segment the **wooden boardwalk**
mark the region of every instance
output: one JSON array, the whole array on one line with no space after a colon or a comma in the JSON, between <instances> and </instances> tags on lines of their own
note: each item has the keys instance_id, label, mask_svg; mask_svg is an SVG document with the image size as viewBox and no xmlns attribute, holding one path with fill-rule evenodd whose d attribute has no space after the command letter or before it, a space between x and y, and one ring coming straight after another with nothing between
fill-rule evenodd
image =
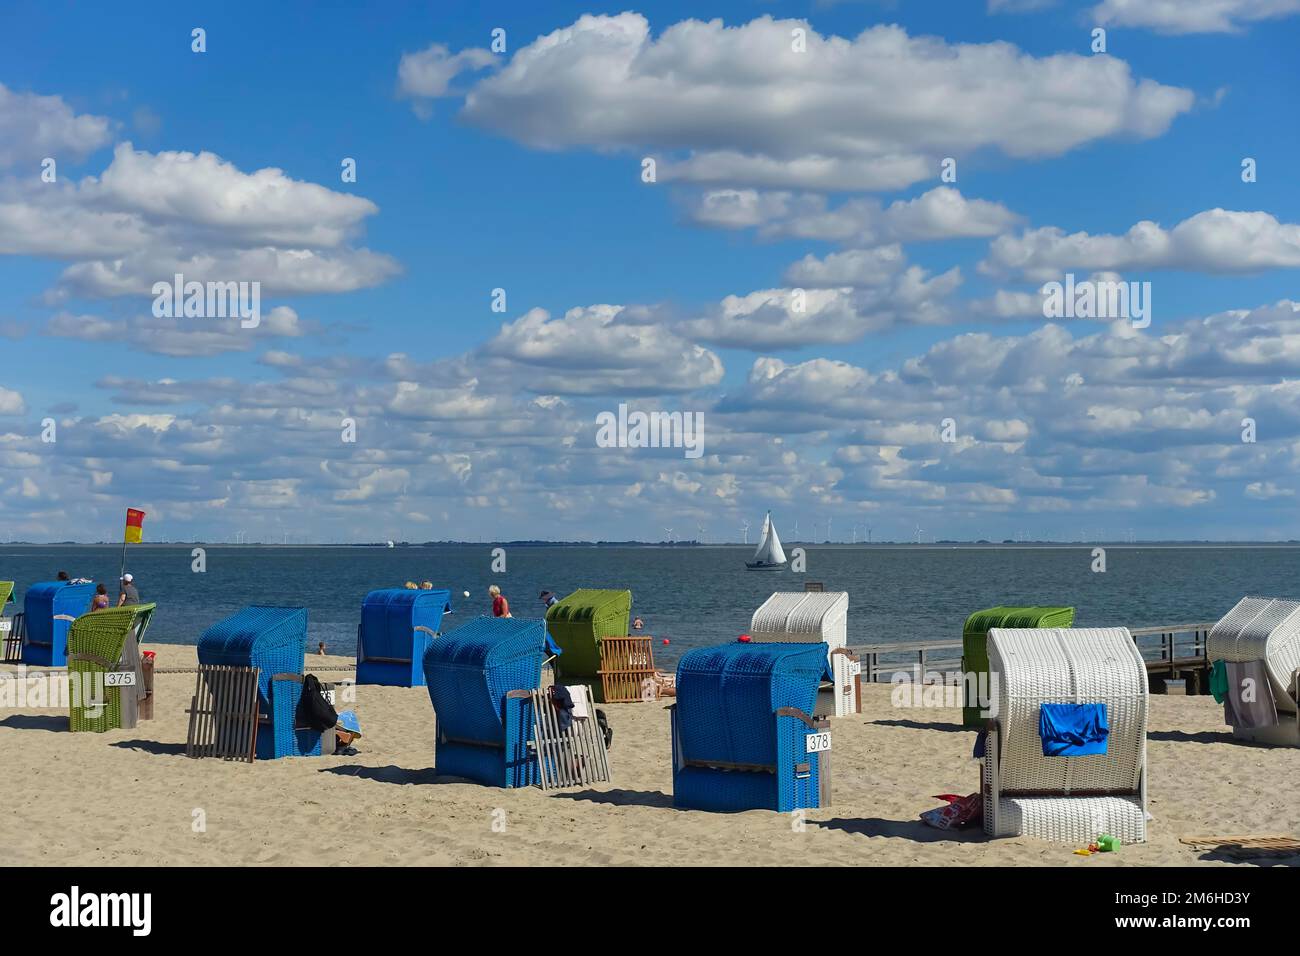
<instances>
[{"instance_id":1,"label":"wooden boardwalk","mask_svg":"<svg viewBox=\"0 0 1300 956\"><path fill-rule=\"evenodd\" d=\"M1208 693L1208 674L1210 663L1206 656L1207 637L1214 623L1199 623L1135 628L1129 629L1146 663L1152 692L1164 692L1167 680L1186 680L1186 694ZM896 672L916 674L918 667L924 681L960 682L962 642L959 637L954 639L854 645L850 649L860 657L862 665L862 680L872 682L890 679Z\"/></svg>"}]
</instances>

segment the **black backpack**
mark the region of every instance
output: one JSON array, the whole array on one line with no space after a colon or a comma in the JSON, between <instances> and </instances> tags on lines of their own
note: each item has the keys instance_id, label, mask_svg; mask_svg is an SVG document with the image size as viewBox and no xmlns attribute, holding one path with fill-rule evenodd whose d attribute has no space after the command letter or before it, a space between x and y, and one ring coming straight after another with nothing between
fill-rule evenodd
<instances>
[{"instance_id":1,"label":"black backpack","mask_svg":"<svg viewBox=\"0 0 1300 956\"><path fill-rule=\"evenodd\" d=\"M306 674L302 682L302 693L296 716L296 725L318 731L325 731L336 726L338 719L335 709L326 698L320 681L315 675Z\"/></svg>"}]
</instances>

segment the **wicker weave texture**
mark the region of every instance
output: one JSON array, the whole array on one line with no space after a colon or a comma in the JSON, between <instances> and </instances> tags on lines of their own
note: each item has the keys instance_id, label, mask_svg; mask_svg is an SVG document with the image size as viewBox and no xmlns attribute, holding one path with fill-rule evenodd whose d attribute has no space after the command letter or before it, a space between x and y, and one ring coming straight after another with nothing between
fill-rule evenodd
<instances>
[{"instance_id":1,"label":"wicker weave texture","mask_svg":"<svg viewBox=\"0 0 1300 956\"><path fill-rule=\"evenodd\" d=\"M777 733L773 715L780 707L793 707L812 715L828 649L824 644L733 644L690 650L679 661L676 680L680 746L687 760L773 767L777 759Z\"/></svg>"},{"instance_id":2,"label":"wicker weave texture","mask_svg":"<svg viewBox=\"0 0 1300 956\"><path fill-rule=\"evenodd\" d=\"M555 661L557 678L576 678L585 683L598 683L598 673L601 667L600 644L602 638L628 636L632 596L631 590L579 589L551 606L546 613L546 622L552 637L563 652Z\"/></svg>"},{"instance_id":3,"label":"wicker weave texture","mask_svg":"<svg viewBox=\"0 0 1300 956\"><path fill-rule=\"evenodd\" d=\"M141 694L143 677L139 667L138 645L143 636L156 605L146 604L105 609L80 615L71 625L68 638L68 665L69 683L78 687L70 701L70 729L75 732L102 732L123 727L123 694ZM118 667L135 669L137 685L124 687L107 687L102 683L104 674ZM96 684L103 688L102 706L93 704L86 696ZM124 660L131 636L136 640L132 653L134 660ZM96 657L114 666L109 668L83 657Z\"/></svg>"},{"instance_id":4,"label":"wicker weave texture","mask_svg":"<svg viewBox=\"0 0 1300 956\"><path fill-rule=\"evenodd\" d=\"M1293 675L1300 666L1300 602L1247 596L1240 601L1212 628L1207 641L1207 655L1210 660L1244 662L1264 660L1277 704L1280 709L1294 714L1298 703L1292 692Z\"/></svg>"},{"instance_id":5,"label":"wicker weave texture","mask_svg":"<svg viewBox=\"0 0 1300 956\"><path fill-rule=\"evenodd\" d=\"M308 615L305 607L250 606L211 626L201 635L198 646L199 664L259 667L259 705L263 713L271 713L270 679L277 673L303 674Z\"/></svg>"},{"instance_id":6,"label":"wicker weave texture","mask_svg":"<svg viewBox=\"0 0 1300 956\"><path fill-rule=\"evenodd\" d=\"M981 726L984 719L978 702L970 696L979 687L980 679L989 673L987 634L991 628L1026 628L1071 627L1075 608L1063 606L998 606L977 611L969 615L963 625L963 643L962 672L978 675L975 683L963 683L963 726L974 728Z\"/></svg>"},{"instance_id":7,"label":"wicker weave texture","mask_svg":"<svg viewBox=\"0 0 1300 956\"><path fill-rule=\"evenodd\" d=\"M504 745L507 731L503 724L503 700L511 690L532 690L540 687L542 664L545 658L546 623L539 619L483 617L474 619L431 643L424 656L424 672L430 698L443 735L463 740Z\"/></svg>"},{"instance_id":8,"label":"wicker weave texture","mask_svg":"<svg viewBox=\"0 0 1300 956\"><path fill-rule=\"evenodd\" d=\"M824 642L832 649L846 646L847 639L848 592L775 592L756 610L751 619L750 633L755 641L800 642Z\"/></svg>"},{"instance_id":9,"label":"wicker weave texture","mask_svg":"<svg viewBox=\"0 0 1300 956\"><path fill-rule=\"evenodd\" d=\"M426 628L435 633L441 632L445 615L452 611L450 590L412 590L404 588L389 588L371 591L364 597L357 639L357 683L396 686L420 686L424 684L423 657L432 639L428 632L416 628Z\"/></svg>"},{"instance_id":10,"label":"wicker weave texture","mask_svg":"<svg viewBox=\"0 0 1300 956\"><path fill-rule=\"evenodd\" d=\"M75 618L88 612L95 588L93 584L78 584L56 581L35 583L28 587L24 597L24 615L26 635L23 651L23 662L29 665L60 666L66 664L67 638L71 621L65 618Z\"/></svg>"},{"instance_id":11,"label":"wicker weave texture","mask_svg":"<svg viewBox=\"0 0 1300 956\"><path fill-rule=\"evenodd\" d=\"M1002 730L1001 786L1004 791L1070 792L1079 790L1132 792L1138 789L1145 767L1145 747L1148 713L1148 689L1146 667L1127 628L1041 629L994 629L989 632L990 671L996 678L996 717ZM1083 703L1105 703L1109 728L1108 753L1067 758L1043 756L1038 714L1043 703Z\"/></svg>"},{"instance_id":12,"label":"wicker weave texture","mask_svg":"<svg viewBox=\"0 0 1300 956\"><path fill-rule=\"evenodd\" d=\"M1146 819L1140 798L1133 796L1098 796L1094 797L1051 798L1016 797L1000 799L999 806L1000 831L993 836L1027 836L1049 841L1083 846L1106 834L1117 837L1124 843L1146 842Z\"/></svg>"}]
</instances>

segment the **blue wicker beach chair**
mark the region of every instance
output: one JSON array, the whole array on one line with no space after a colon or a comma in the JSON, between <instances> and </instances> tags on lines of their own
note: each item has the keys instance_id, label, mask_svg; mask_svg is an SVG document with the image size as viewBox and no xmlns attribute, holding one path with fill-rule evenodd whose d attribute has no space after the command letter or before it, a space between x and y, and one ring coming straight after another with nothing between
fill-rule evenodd
<instances>
[{"instance_id":1,"label":"blue wicker beach chair","mask_svg":"<svg viewBox=\"0 0 1300 956\"><path fill-rule=\"evenodd\" d=\"M537 765L529 746L535 732L530 693L540 687L546 640L545 621L538 619L478 617L431 643L424 656L425 678L437 721L435 762L437 773L462 777L487 785L505 787L529 786L537 781Z\"/></svg>"},{"instance_id":2,"label":"blue wicker beach chair","mask_svg":"<svg viewBox=\"0 0 1300 956\"><path fill-rule=\"evenodd\" d=\"M255 751L257 759L273 759L288 756L315 756L321 754L322 735L320 731L297 726L296 717L301 696L307 626L307 609L294 607L250 606L208 628L199 639L198 656L200 665L226 665L258 668L258 694L259 712Z\"/></svg>"},{"instance_id":3,"label":"blue wicker beach chair","mask_svg":"<svg viewBox=\"0 0 1300 956\"><path fill-rule=\"evenodd\" d=\"M371 590L363 601L361 621L358 627L356 683L411 687L425 685L423 662L425 651L441 631L444 615L452 613L450 590L414 590L402 588Z\"/></svg>"},{"instance_id":4,"label":"blue wicker beach chair","mask_svg":"<svg viewBox=\"0 0 1300 956\"><path fill-rule=\"evenodd\" d=\"M812 715L820 682L827 668L827 643L737 643L688 651L679 662L676 679L676 702L672 709L675 807L716 811L765 809L783 812L830 805L829 731L825 721L815 721Z\"/></svg>"},{"instance_id":5,"label":"blue wicker beach chair","mask_svg":"<svg viewBox=\"0 0 1300 956\"><path fill-rule=\"evenodd\" d=\"M24 599L24 635L22 655L23 661L27 665L64 666L67 662L67 639L71 622L89 610L95 588L94 583L78 584L61 581L33 583L27 590Z\"/></svg>"}]
</instances>

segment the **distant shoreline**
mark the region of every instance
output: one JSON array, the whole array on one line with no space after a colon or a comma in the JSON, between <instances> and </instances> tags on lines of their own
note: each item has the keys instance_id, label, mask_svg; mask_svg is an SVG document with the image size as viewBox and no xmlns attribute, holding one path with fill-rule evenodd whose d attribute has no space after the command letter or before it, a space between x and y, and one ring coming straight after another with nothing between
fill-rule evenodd
<instances>
[{"instance_id":1,"label":"distant shoreline","mask_svg":"<svg viewBox=\"0 0 1300 956\"><path fill-rule=\"evenodd\" d=\"M947 541L919 543L890 541L866 543L786 541L786 547L851 550L1073 550L1081 548L1102 547L1119 549L1300 549L1300 540L1290 539L1285 541L1260 542L1252 541L1166 540L1145 542L1117 541L1027 541L1023 542ZM454 547L706 549L752 549L756 544L739 542L712 543L688 542L486 540L482 541L435 541L415 543L402 542L393 544L391 550ZM386 543L244 543L201 541L167 541L134 543L130 548L243 548L281 550L335 548L339 549L356 548L390 550ZM0 547L29 548L82 548L91 547L122 548L122 542L16 542L0 543Z\"/></svg>"}]
</instances>

